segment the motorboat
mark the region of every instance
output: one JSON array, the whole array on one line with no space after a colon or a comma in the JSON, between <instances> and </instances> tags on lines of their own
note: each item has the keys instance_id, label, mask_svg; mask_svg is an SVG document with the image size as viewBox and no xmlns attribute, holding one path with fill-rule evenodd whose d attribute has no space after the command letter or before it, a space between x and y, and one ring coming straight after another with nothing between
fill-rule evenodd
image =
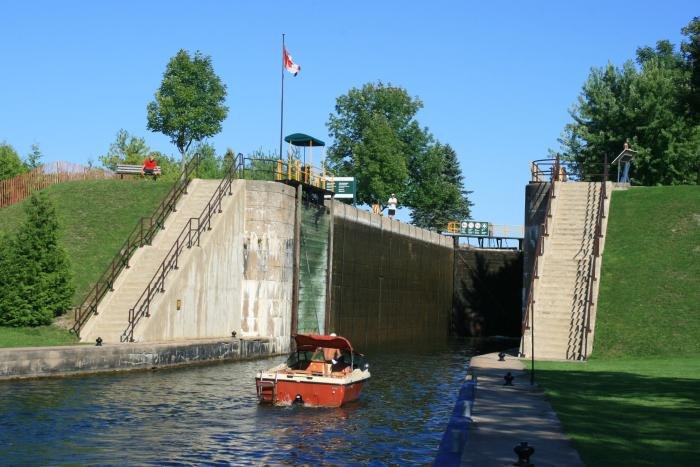
<instances>
[{"instance_id":1,"label":"motorboat","mask_svg":"<svg viewBox=\"0 0 700 467\"><path fill-rule=\"evenodd\" d=\"M297 348L289 356L286 362L266 371L259 371L255 376L257 393L260 402L278 405L289 405L297 403L307 406L328 407L338 407L348 402L358 399L365 383L370 378L369 365L365 356L355 352L349 340L341 336L329 335L298 334L293 337Z\"/></svg>"}]
</instances>

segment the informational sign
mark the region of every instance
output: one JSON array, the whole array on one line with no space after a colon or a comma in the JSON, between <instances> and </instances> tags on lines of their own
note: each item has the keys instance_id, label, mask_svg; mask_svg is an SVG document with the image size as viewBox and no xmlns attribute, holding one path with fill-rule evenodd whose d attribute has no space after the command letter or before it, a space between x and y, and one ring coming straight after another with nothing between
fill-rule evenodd
<instances>
[{"instance_id":1,"label":"informational sign","mask_svg":"<svg viewBox=\"0 0 700 467\"><path fill-rule=\"evenodd\" d=\"M489 223L480 221L467 220L461 222L460 227L460 233L467 235L478 236L489 236Z\"/></svg>"},{"instance_id":2,"label":"informational sign","mask_svg":"<svg viewBox=\"0 0 700 467\"><path fill-rule=\"evenodd\" d=\"M328 180L326 189L335 193L335 198L348 199L354 199L356 192L356 183L354 177L335 177L331 180Z\"/></svg>"}]
</instances>

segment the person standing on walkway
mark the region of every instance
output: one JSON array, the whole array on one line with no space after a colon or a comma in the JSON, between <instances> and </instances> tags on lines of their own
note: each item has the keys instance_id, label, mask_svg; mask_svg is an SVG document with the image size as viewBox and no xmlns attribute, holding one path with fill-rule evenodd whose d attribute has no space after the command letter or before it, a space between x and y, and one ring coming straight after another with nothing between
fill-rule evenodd
<instances>
[{"instance_id":1,"label":"person standing on walkway","mask_svg":"<svg viewBox=\"0 0 700 467\"><path fill-rule=\"evenodd\" d=\"M397 200L394 193L392 193L388 201L387 208L388 206L388 218L393 219L396 213L397 204Z\"/></svg>"}]
</instances>

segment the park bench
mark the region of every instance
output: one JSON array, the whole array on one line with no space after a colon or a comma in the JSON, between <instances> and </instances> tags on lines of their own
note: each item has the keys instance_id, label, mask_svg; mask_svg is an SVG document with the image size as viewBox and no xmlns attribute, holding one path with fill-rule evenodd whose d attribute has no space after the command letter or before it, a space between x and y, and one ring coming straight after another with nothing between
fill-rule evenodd
<instances>
[{"instance_id":1,"label":"park bench","mask_svg":"<svg viewBox=\"0 0 700 467\"><path fill-rule=\"evenodd\" d=\"M140 175L142 171L142 165L137 165L119 164L117 166L116 173L120 175L120 178L122 178L126 175ZM154 170L154 176L161 176L161 170L160 166L156 166Z\"/></svg>"}]
</instances>

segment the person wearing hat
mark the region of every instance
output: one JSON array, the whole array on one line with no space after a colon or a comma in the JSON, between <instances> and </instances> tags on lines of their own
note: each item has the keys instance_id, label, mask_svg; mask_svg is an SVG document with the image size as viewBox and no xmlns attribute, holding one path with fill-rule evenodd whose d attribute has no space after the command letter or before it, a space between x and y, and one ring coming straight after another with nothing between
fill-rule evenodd
<instances>
[{"instance_id":1,"label":"person wearing hat","mask_svg":"<svg viewBox=\"0 0 700 467\"><path fill-rule=\"evenodd\" d=\"M397 200L394 193L392 193L388 201L387 208L388 206L388 214L389 218L393 219L395 215L397 206Z\"/></svg>"}]
</instances>

